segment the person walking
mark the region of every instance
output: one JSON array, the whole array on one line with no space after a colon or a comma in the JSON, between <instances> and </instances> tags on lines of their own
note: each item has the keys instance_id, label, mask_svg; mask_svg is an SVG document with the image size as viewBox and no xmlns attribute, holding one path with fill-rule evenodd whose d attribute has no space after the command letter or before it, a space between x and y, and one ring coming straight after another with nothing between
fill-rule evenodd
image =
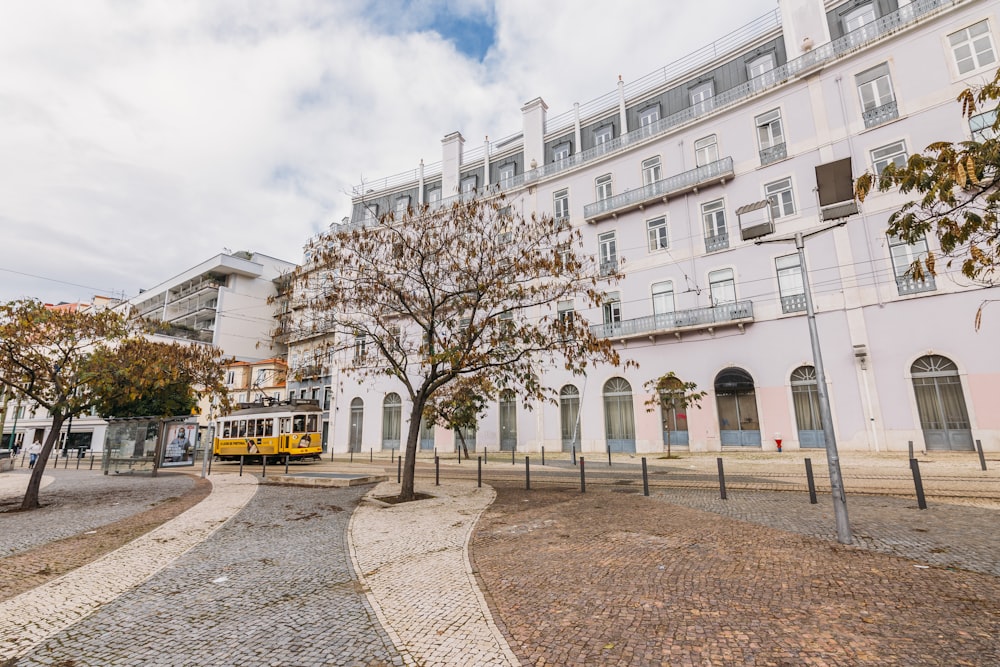
<instances>
[{"instance_id":1,"label":"person walking","mask_svg":"<svg viewBox=\"0 0 1000 667\"><path fill-rule=\"evenodd\" d=\"M28 449L29 459L29 469L33 468L42 449L42 444L40 440L35 440L32 444Z\"/></svg>"}]
</instances>

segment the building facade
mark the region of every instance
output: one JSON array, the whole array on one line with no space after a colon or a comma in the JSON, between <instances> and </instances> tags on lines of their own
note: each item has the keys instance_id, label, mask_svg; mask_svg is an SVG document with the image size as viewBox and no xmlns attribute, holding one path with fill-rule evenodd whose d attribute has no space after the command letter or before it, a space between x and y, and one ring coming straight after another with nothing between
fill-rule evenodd
<instances>
[{"instance_id":1,"label":"building facade","mask_svg":"<svg viewBox=\"0 0 1000 667\"><path fill-rule=\"evenodd\" d=\"M873 194L861 205L853 199L853 178L906 159L932 142L987 138L996 110L966 120L955 100L961 89L990 80L998 65L998 2L982 0L782 0L780 9L671 65L563 114L551 115L540 97L522 106L523 126L517 133L467 152L460 132L444 136L442 161L357 187L350 225L376 224L380 215L414 205L443 206L453 198L474 196L487 186L501 189L524 214L539 212L566 219L583 233L585 250L597 256L604 271L621 270L625 278L608 286L602 309L585 309L577 303L557 304L590 320L597 335L610 338L623 356L638 362L639 369L597 368L581 379L548 372L544 378L560 400L525 411L515 396L503 396L478 426L475 445L492 449L663 452L668 431L673 445L696 451L824 447L824 439L807 321L806 290L795 244L777 240L829 227L806 240L805 252L837 442L844 450L901 451L912 441L917 448L970 450L978 438L987 450L1000 451L1000 414L993 407L1000 388L1000 363L988 314L979 333L973 324L978 306L998 290L971 284L954 268L943 268L936 277L913 278L910 262L936 247L933 237L912 245L886 235L888 216L907 200L895 192ZM388 381L361 384L337 368L350 361L347 354L322 359L314 373L317 391L333 390L330 432L333 452L397 447L408 413L401 388ZM669 371L709 392L698 409L668 414L647 411L644 383ZM420 446L451 451L455 434L427 428ZM305 341L289 349L300 358L314 360Z\"/></svg>"}]
</instances>

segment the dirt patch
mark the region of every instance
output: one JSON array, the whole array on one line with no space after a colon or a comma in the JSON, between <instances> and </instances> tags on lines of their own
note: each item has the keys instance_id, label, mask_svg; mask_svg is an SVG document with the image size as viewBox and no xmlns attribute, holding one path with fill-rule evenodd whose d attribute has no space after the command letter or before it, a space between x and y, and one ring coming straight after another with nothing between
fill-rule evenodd
<instances>
[{"instance_id":1,"label":"dirt patch","mask_svg":"<svg viewBox=\"0 0 1000 667\"><path fill-rule=\"evenodd\" d=\"M376 500L384 503L393 505L396 504L400 504L406 502L416 501L429 499L434 497L433 495L420 493L415 493L412 500L400 500L399 495L389 496L384 496L376 497Z\"/></svg>"},{"instance_id":2,"label":"dirt patch","mask_svg":"<svg viewBox=\"0 0 1000 667\"><path fill-rule=\"evenodd\" d=\"M0 560L0 570L5 574L0 580L0 601L8 599L34 588L97 559L150 531L189 509L207 497L211 491L211 483L205 479L195 477L193 487L181 496L165 499L152 508L129 517L71 537L55 541ZM102 502L102 498L94 497L90 502Z\"/></svg>"}]
</instances>

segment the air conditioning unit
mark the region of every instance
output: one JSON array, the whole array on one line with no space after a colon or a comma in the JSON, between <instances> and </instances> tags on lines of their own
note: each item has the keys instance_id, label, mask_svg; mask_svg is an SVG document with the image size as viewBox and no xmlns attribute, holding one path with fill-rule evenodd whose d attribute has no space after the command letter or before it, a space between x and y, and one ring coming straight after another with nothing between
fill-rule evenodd
<instances>
[{"instance_id":1,"label":"air conditioning unit","mask_svg":"<svg viewBox=\"0 0 1000 667\"><path fill-rule=\"evenodd\" d=\"M739 221L742 240L748 241L774 233L774 224L771 218L770 203L767 199L745 205L735 210Z\"/></svg>"}]
</instances>

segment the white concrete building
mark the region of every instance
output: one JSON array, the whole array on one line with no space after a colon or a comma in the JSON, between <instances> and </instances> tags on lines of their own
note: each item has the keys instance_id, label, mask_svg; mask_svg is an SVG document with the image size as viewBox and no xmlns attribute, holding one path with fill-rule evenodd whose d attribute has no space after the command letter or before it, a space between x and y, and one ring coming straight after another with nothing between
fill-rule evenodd
<instances>
[{"instance_id":1,"label":"white concrete building","mask_svg":"<svg viewBox=\"0 0 1000 667\"><path fill-rule=\"evenodd\" d=\"M932 448L970 449L978 438L987 450L1000 451L1000 355L996 351L997 315L987 312L982 332L973 330L977 306L1000 292L969 284L956 270L943 268L936 278L917 281L906 275L911 260L934 246L934 239L908 246L886 236L887 217L905 200L897 193L874 194L859 207L853 201L852 178L918 151L933 141L981 138L996 111L965 120L955 100L960 90L991 78L998 65L998 2L985 0L781 0L780 9L696 52L592 102L554 116L540 97L522 106L523 128L503 139L467 150L458 131L444 136L442 162L357 186L351 225L412 204L438 205L489 185L501 187L522 211L552 213L582 230L586 249L626 274L618 285L609 285L603 310L577 310L640 369L599 368L583 379L548 373L546 380L561 396L560 403L526 411L511 397L497 405L478 426L477 447L557 450L663 452L663 415L646 412L644 382L669 371L709 392L700 409L671 417L677 445L704 452L736 447L774 450L779 438L786 449L824 446L803 287L794 243L755 244L752 238L773 228L772 238L845 223L808 239L805 249L838 445L843 449L878 451ZM335 389L330 429L334 452L397 447L408 411L392 382L362 385L327 367L318 376ZM441 428L425 433L422 447L452 451L455 435Z\"/></svg>"}]
</instances>

